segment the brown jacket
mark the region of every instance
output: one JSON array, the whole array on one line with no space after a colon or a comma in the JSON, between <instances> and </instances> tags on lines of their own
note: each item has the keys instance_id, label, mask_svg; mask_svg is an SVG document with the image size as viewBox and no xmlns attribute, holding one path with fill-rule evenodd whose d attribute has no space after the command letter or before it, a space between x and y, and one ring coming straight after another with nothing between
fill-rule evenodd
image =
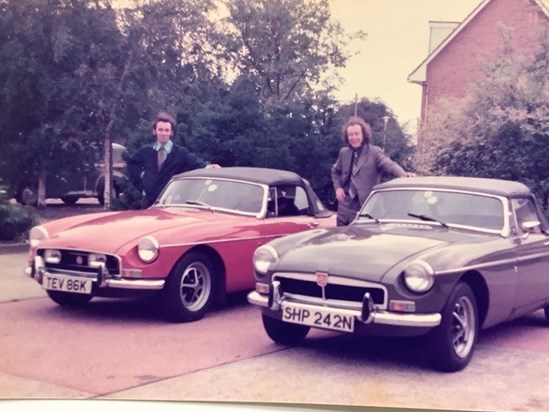
<instances>
[{"instance_id":1,"label":"brown jacket","mask_svg":"<svg viewBox=\"0 0 549 412\"><path fill-rule=\"evenodd\" d=\"M363 204L370 193L374 185L380 182L381 175L385 173L394 177L404 177L406 172L395 162L388 157L380 147L366 144L363 148L357 162L357 166L354 180L357 191L360 204ZM352 158L352 150L348 145L340 150L337 160L331 169L331 173L334 190L341 187L347 190L347 187L344 187L345 183L349 181L349 174Z\"/></svg>"}]
</instances>

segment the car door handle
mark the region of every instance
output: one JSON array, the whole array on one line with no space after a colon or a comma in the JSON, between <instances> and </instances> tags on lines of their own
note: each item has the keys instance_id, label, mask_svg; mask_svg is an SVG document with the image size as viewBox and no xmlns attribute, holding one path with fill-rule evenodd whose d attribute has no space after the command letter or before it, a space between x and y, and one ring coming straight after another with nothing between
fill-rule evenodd
<instances>
[{"instance_id":1,"label":"car door handle","mask_svg":"<svg viewBox=\"0 0 549 412\"><path fill-rule=\"evenodd\" d=\"M319 226L319 222L315 221L311 222L307 225L311 228L314 228Z\"/></svg>"}]
</instances>

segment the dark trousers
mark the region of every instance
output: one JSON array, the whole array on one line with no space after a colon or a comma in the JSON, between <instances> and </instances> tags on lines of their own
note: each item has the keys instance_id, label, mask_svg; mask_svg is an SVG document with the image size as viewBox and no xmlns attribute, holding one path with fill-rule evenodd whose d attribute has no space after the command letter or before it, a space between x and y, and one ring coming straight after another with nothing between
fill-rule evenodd
<instances>
[{"instance_id":1,"label":"dark trousers","mask_svg":"<svg viewBox=\"0 0 549 412\"><path fill-rule=\"evenodd\" d=\"M144 195L141 201L141 209L146 209L150 207L154 202L155 201L150 199L145 195Z\"/></svg>"},{"instance_id":2,"label":"dark trousers","mask_svg":"<svg viewBox=\"0 0 549 412\"><path fill-rule=\"evenodd\" d=\"M345 226L350 224L356 217L362 206L359 201L358 198L350 199L347 196L344 201L338 203L337 216L337 226Z\"/></svg>"}]
</instances>

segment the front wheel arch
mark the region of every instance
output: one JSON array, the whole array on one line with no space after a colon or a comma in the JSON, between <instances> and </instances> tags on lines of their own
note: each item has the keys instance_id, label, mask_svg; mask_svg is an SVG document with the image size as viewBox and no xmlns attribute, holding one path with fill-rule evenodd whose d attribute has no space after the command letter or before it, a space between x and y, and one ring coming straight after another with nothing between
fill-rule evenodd
<instances>
[{"instance_id":1,"label":"front wheel arch","mask_svg":"<svg viewBox=\"0 0 549 412\"><path fill-rule=\"evenodd\" d=\"M490 298L489 294L489 290L486 282L483 276L477 271L469 271L464 273L460 280L461 281L467 283L473 292L475 296L477 305L478 313L478 318L479 330L481 329L487 316Z\"/></svg>"},{"instance_id":2,"label":"front wheel arch","mask_svg":"<svg viewBox=\"0 0 549 412\"><path fill-rule=\"evenodd\" d=\"M195 247L182 255L176 262L166 280L166 284L160 295L162 310L167 319L177 322L190 322L200 320L209 310L212 305L218 302L218 298L224 291L224 276L217 256L206 247Z\"/></svg>"},{"instance_id":3,"label":"front wheel arch","mask_svg":"<svg viewBox=\"0 0 549 412\"><path fill-rule=\"evenodd\" d=\"M442 313L441 323L427 335L430 356L432 365L438 370L448 372L454 372L464 369L469 363L475 350L479 329L479 317L475 294L467 283L459 281L449 295Z\"/></svg>"},{"instance_id":4,"label":"front wheel arch","mask_svg":"<svg viewBox=\"0 0 549 412\"><path fill-rule=\"evenodd\" d=\"M200 253L205 255L209 257L210 261L214 267L214 269L218 278L217 281L217 286L214 292L214 303L219 304L224 302L226 293L226 274L225 265L223 260L219 253L214 249L205 245L201 245L194 247L181 256L180 259L189 253L194 252Z\"/></svg>"}]
</instances>

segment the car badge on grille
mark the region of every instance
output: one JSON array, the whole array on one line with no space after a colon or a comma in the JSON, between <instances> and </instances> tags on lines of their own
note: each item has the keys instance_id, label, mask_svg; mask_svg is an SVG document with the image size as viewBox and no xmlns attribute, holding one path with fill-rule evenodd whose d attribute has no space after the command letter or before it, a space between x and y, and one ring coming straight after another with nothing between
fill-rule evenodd
<instances>
[{"instance_id":1,"label":"car badge on grille","mask_svg":"<svg viewBox=\"0 0 549 412\"><path fill-rule=\"evenodd\" d=\"M82 265L84 261L82 256L77 256L76 259L76 263L80 265Z\"/></svg>"},{"instance_id":2,"label":"car badge on grille","mask_svg":"<svg viewBox=\"0 0 549 412\"><path fill-rule=\"evenodd\" d=\"M328 283L328 273L324 272L316 272L316 283L321 287L325 287Z\"/></svg>"}]
</instances>

